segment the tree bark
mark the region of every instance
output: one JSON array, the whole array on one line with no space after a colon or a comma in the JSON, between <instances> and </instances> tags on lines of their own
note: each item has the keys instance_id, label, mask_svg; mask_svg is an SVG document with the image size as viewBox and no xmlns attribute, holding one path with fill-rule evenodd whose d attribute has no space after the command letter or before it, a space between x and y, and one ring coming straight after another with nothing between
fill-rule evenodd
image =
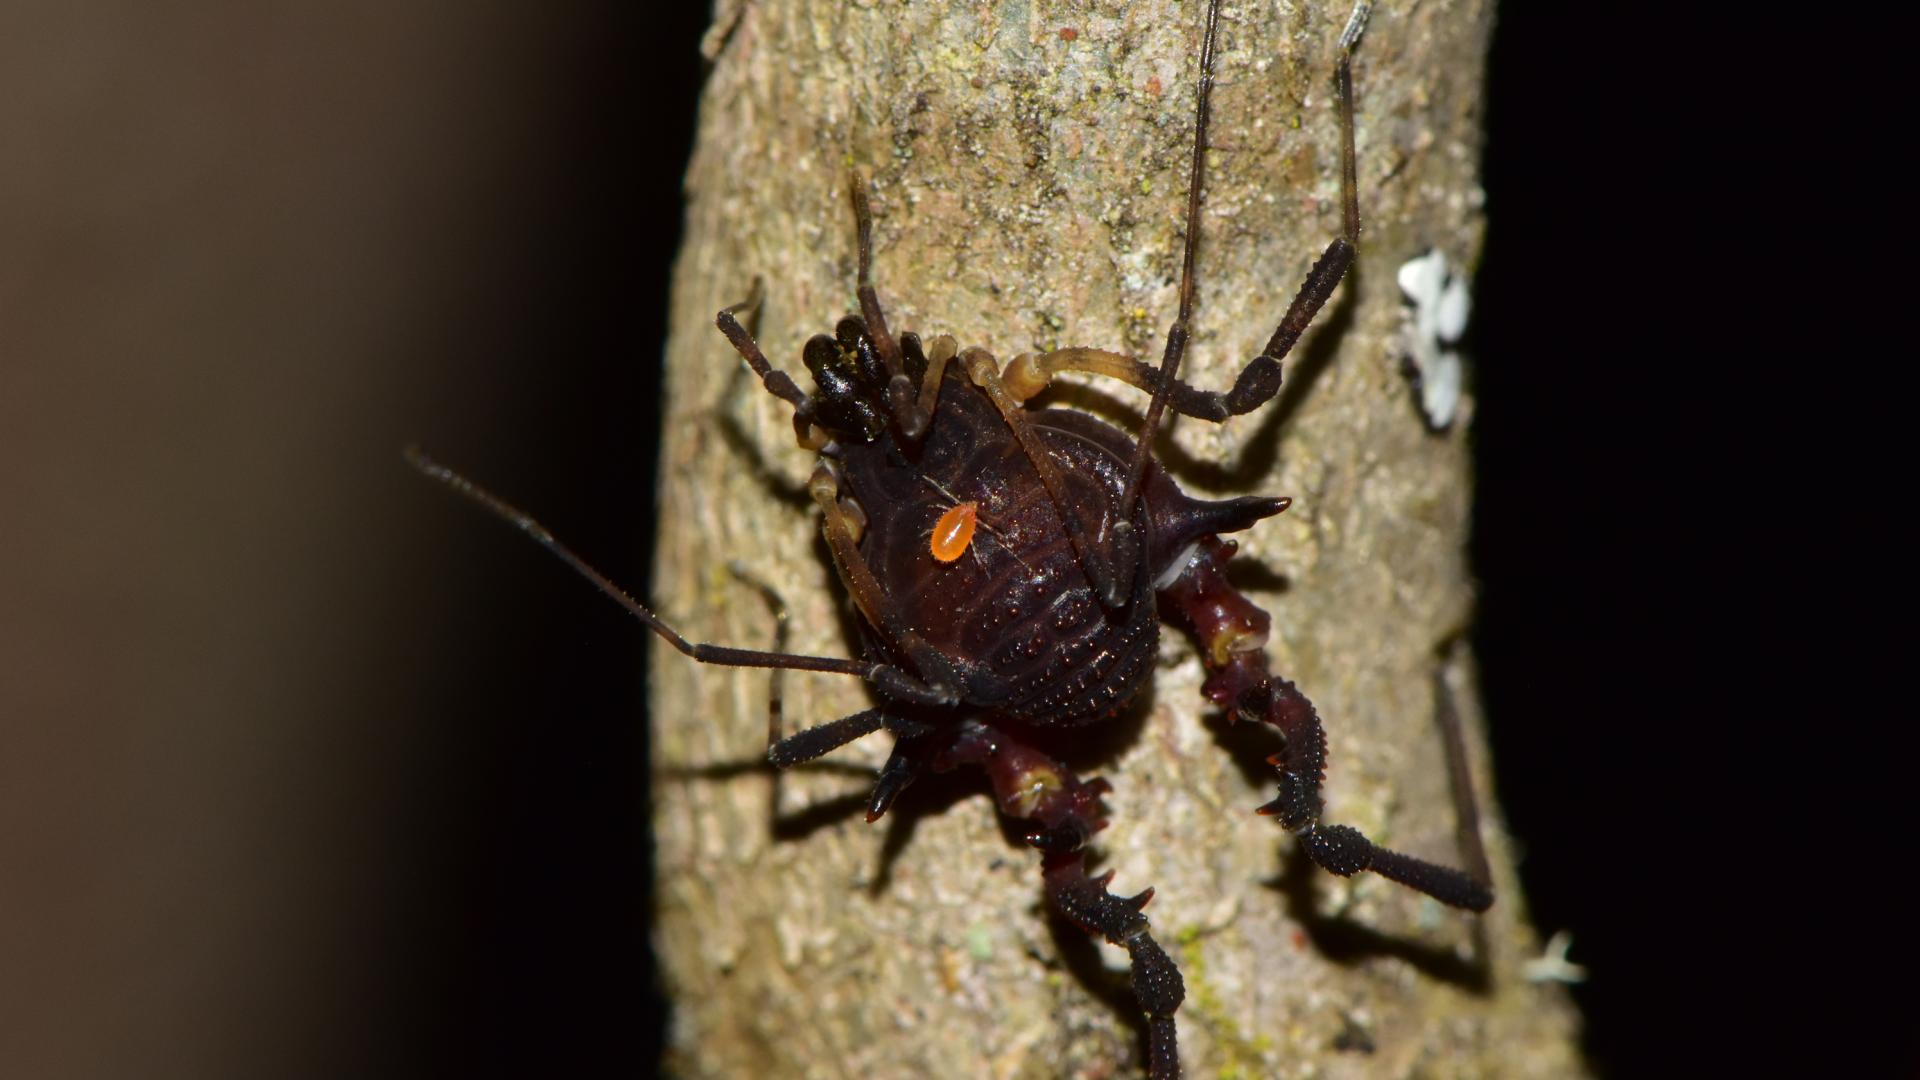
<instances>
[{"instance_id":1,"label":"tree bark","mask_svg":"<svg viewBox=\"0 0 1920 1080\"><path fill-rule=\"evenodd\" d=\"M1355 59L1362 239L1357 267L1287 364L1287 388L1262 411L1221 426L1178 421L1162 459L1197 495L1291 494L1293 510L1242 535L1242 584L1273 616L1272 666L1313 698L1330 731L1328 816L1406 852L1456 864L1455 823L1433 691L1437 664L1460 705L1498 900L1486 917L1462 916L1371 874L1344 881L1316 871L1254 807L1274 794L1258 731L1228 728L1199 695L1200 665L1185 639L1167 634L1153 692L1129 718L1090 735L1081 771L1111 778L1111 827L1095 840L1119 893L1157 888L1148 916L1188 981L1178 1024L1189 1075L1562 1076L1579 1071L1573 1013L1558 988L1525 981L1520 965L1537 953L1492 792L1470 659L1448 646L1470 618L1468 402L1449 432L1426 430L1401 369L1396 266L1435 245L1471 266L1482 236L1479 99L1491 0L1379 8ZM687 231L673 298L655 602L694 639L766 648L775 626L759 597L727 574L730 559L775 587L789 606L792 650L851 656L850 615L801 490L812 456L793 447L788 407L762 392L712 325L715 311L767 283L757 334L769 357L799 374L800 344L856 307L849 168L872 178L878 291L894 327L986 346L1004 361L1025 350L1084 343L1157 358L1175 309L1203 3L1150 0L1128 4L721 0L688 192ZM668 1067L680 1076L1036 1077L1138 1074L1143 1043L1120 952L1058 922L1042 902L1036 856L1008 838L978 772L917 786L886 821L867 827L858 809L890 739L877 734L775 782L764 763L768 674L701 666L657 646L652 663L660 961L674 1009ZM1223 17L1198 262L1199 300L1186 376L1219 390L1266 339L1312 260L1339 229L1339 140L1331 74L1346 5L1230 3ZM784 677L788 731L866 708L866 688L841 676ZM1135 424L1144 396L1109 382L1054 397Z\"/></svg>"}]
</instances>

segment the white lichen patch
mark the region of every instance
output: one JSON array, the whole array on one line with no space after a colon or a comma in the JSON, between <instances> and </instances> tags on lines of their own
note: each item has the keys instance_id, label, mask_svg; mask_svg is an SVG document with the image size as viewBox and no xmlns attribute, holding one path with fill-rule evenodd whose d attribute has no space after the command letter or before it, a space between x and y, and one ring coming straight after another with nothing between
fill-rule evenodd
<instances>
[{"instance_id":1,"label":"white lichen patch","mask_svg":"<svg viewBox=\"0 0 1920 1080\"><path fill-rule=\"evenodd\" d=\"M1470 312L1470 298L1466 281L1437 247L1401 265L1395 278L1411 309L1405 337L1405 356L1409 375L1428 426L1436 432L1448 428L1457 414L1463 385L1462 358L1457 348L1466 328Z\"/></svg>"},{"instance_id":2,"label":"white lichen patch","mask_svg":"<svg viewBox=\"0 0 1920 1080\"><path fill-rule=\"evenodd\" d=\"M1540 956L1526 961L1522 966L1523 977L1530 983L1551 983L1576 984L1586 981L1587 971L1583 966L1572 962L1567 957L1573 942L1572 934L1564 929L1555 932L1546 943Z\"/></svg>"}]
</instances>

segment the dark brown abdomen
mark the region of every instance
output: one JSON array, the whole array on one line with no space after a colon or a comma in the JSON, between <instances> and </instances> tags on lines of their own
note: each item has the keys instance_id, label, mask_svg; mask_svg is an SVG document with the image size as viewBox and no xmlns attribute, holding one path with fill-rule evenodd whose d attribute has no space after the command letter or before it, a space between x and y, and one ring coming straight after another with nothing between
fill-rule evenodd
<instances>
[{"instance_id":1,"label":"dark brown abdomen","mask_svg":"<svg viewBox=\"0 0 1920 1080\"><path fill-rule=\"evenodd\" d=\"M846 489L866 511L869 523L861 548L884 592L928 643L952 658L962 673L965 703L1042 726L1072 726L1108 717L1144 686L1157 647L1157 620L1148 571L1135 568L1131 601L1116 612L1104 610L1096 599L1050 497L1002 418L980 391L949 377L918 460L910 462L888 439L844 450ZM1028 414L1054 453L1075 506L1094 531L1118 500L1131 441L1116 429L1081 414L1044 410ZM949 563L935 560L931 548L933 525L956 502L977 502L978 523L968 550Z\"/></svg>"}]
</instances>

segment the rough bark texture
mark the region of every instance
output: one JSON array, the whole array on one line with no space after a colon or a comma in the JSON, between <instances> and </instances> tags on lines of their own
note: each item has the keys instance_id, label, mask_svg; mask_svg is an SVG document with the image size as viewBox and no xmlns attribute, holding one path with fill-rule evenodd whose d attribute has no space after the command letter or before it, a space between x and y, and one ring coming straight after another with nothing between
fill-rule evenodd
<instances>
[{"instance_id":1,"label":"rough bark texture","mask_svg":"<svg viewBox=\"0 0 1920 1080\"><path fill-rule=\"evenodd\" d=\"M656 602L698 639L764 647L773 629L765 606L725 572L734 559L785 594L796 651L847 656L849 617L800 488L812 460L793 446L787 409L747 379L711 319L761 275L768 287L758 334L770 358L800 375L800 343L855 307L849 166L873 178L878 287L893 326L986 346L1004 360L1023 350L1081 343L1157 356L1174 309L1203 3L723 2L709 48L714 62L688 185L688 231L674 295ZM654 685L660 955L674 1009L669 1068L686 1076L1037 1077L1137 1074L1143 1046L1120 952L1061 925L1043 908L1034 854L1010 842L977 773L909 791L894 819L866 827L857 808L890 740L879 734L774 784L764 762L767 675L698 666L657 648ZM1287 365L1289 387L1263 411L1221 427L1180 421L1164 456L1183 485L1200 494L1290 493L1295 508L1243 535L1244 584L1274 617L1273 665L1313 698L1330 731L1329 815L1403 851L1459 862L1431 685L1438 651L1469 620L1467 415L1443 436L1424 430L1400 367L1397 265L1433 245L1470 264L1481 242L1478 101L1492 5L1470 0L1379 8L1356 60L1363 237L1358 268ZM1112 778L1112 827L1096 839L1119 892L1158 888L1148 915L1189 982L1179 1027L1190 1076L1561 1076L1580 1071L1565 996L1520 975L1537 950L1496 811L1484 822L1499 900L1482 925L1371 875L1344 882L1314 870L1254 807L1272 796L1260 732L1227 731L1198 695L1199 665L1185 641L1169 634L1151 700L1092 740L1075 767ZM1199 307L1188 377L1220 390L1266 338L1311 261L1338 229L1338 136L1330 73L1345 6L1232 2L1224 13L1199 262ZM788 730L864 708L866 689L845 677L786 676ZM1451 664L1483 806L1491 789L1470 662ZM1140 394L1111 383L1056 395L1126 423L1145 407ZM1478 934L1488 975L1472 975Z\"/></svg>"}]
</instances>

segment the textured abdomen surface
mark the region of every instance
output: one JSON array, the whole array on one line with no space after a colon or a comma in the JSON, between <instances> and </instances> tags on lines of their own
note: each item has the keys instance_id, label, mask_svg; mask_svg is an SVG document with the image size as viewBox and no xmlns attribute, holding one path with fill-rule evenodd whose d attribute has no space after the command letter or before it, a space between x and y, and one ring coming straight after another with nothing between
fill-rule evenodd
<instances>
[{"instance_id":1,"label":"textured abdomen surface","mask_svg":"<svg viewBox=\"0 0 1920 1080\"><path fill-rule=\"evenodd\" d=\"M951 376L945 381L931 431L914 461L886 439L845 450L847 488L869 517L861 548L883 590L915 630L963 671L966 702L1042 725L1070 725L1104 718L1133 696L1143 683L1157 645L1157 620L1147 572L1136 569L1130 602L1111 612L1098 602L1049 494L1003 419L982 392ZM1055 458L1071 501L1089 528L1097 530L1119 499L1130 441L1120 432L1083 417L1046 410L1028 414ZM935 559L931 542L934 525L955 503L977 503L977 525L967 549L949 563ZM1049 422L1062 414L1076 416L1065 425Z\"/></svg>"}]
</instances>

